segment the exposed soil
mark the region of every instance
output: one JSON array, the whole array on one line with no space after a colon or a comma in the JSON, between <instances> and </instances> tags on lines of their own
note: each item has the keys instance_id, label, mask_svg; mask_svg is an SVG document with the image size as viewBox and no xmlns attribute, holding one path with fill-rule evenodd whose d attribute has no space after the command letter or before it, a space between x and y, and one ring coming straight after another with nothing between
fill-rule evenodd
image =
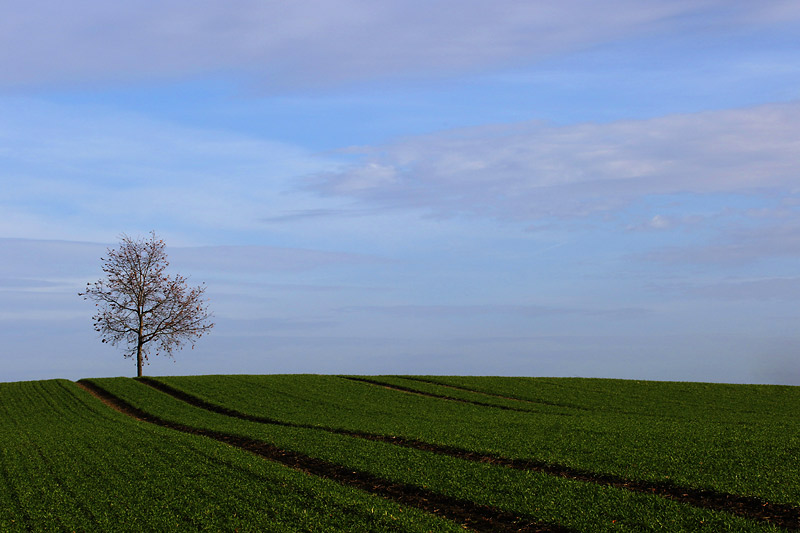
<instances>
[{"instance_id":1,"label":"exposed soil","mask_svg":"<svg viewBox=\"0 0 800 533\"><path fill-rule=\"evenodd\" d=\"M80 380L77 384L97 397L107 405L127 415L140 420L179 431L211 438L245 450L310 474L329 479L408 505L413 506L454 521L472 530L480 532L537 532L566 533L573 531L561 526L540 523L529 518L472 502L453 498L416 486L389 481L365 472L361 472L293 451L281 449L271 444L245 437L173 423L150 414L133 406L91 382Z\"/></svg>"},{"instance_id":2,"label":"exposed soil","mask_svg":"<svg viewBox=\"0 0 800 533\"><path fill-rule=\"evenodd\" d=\"M213 404L157 381L144 377L139 381L198 407L229 416L251 421L314 429L393 444L451 456L470 461L495 464L522 470L535 471L570 479L611 486L628 490L656 495L698 507L731 513L751 519L768 522L788 529L800 529L800 509L792 506L767 502L758 498L724 493L711 490L682 487L673 484L631 480L611 475L597 474L560 465L530 460L512 459L469 451L452 447L431 444L408 438L359 432L301 424L297 424L249 415ZM368 382L372 380L358 378L350 378ZM372 383L382 386L386 385L377 381Z\"/></svg>"}]
</instances>

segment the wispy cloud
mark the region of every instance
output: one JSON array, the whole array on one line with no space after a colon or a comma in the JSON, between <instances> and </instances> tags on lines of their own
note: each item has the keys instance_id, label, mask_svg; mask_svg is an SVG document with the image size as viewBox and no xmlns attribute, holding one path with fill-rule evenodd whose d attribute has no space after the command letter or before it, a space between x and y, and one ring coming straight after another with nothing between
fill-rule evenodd
<instances>
[{"instance_id":1,"label":"wispy cloud","mask_svg":"<svg viewBox=\"0 0 800 533\"><path fill-rule=\"evenodd\" d=\"M534 317L568 315L573 315L615 318L639 318L649 313L649 309L641 308L619 308L605 309L575 308L541 305L482 304L415 305L376 305L343 307L340 311L349 312L380 313L411 318L419 317L423 319L453 317L508 316L521 317Z\"/></svg>"},{"instance_id":2,"label":"wispy cloud","mask_svg":"<svg viewBox=\"0 0 800 533\"><path fill-rule=\"evenodd\" d=\"M773 23L798 18L798 9L787 1L732 5L722 0L675 0L655 3L615 0L599 4L570 0L553 3L487 2L454 0L431 3L415 1L370 2L365 0L328 1L319 0L302 4L245 0L233 4L219 0L142 2L120 5L93 0L81 3L80 9L53 0L7 1L0 8L0 86L24 86L55 82L104 83L159 77L165 79L208 73L238 71L270 87L313 86L367 78L463 71L481 67L528 62L550 54L582 48L627 37L684 31L700 25L710 32L729 26Z\"/></svg>"},{"instance_id":3,"label":"wispy cloud","mask_svg":"<svg viewBox=\"0 0 800 533\"><path fill-rule=\"evenodd\" d=\"M697 298L705 298L714 300L733 301L743 300L760 301L800 301L800 277L782 277L780 278L746 279L737 279L703 283L699 282L674 284L657 286L656 290L682 294Z\"/></svg>"},{"instance_id":4,"label":"wispy cloud","mask_svg":"<svg viewBox=\"0 0 800 533\"><path fill-rule=\"evenodd\" d=\"M267 224L279 224L287 222L294 222L317 219L353 218L369 216L380 214L380 210L376 208L374 209L354 208L319 208L295 210L274 216L262 217L261 221Z\"/></svg>"},{"instance_id":5,"label":"wispy cloud","mask_svg":"<svg viewBox=\"0 0 800 533\"><path fill-rule=\"evenodd\" d=\"M264 246L204 246L202 247L186 247L173 249L172 256L176 262L193 269L219 271L229 273L263 273L282 271L296 272L338 264L374 263L381 262L379 258L354 253L336 252L296 248Z\"/></svg>"},{"instance_id":6,"label":"wispy cloud","mask_svg":"<svg viewBox=\"0 0 800 533\"><path fill-rule=\"evenodd\" d=\"M712 240L706 243L666 247L640 255L639 259L675 264L738 265L746 264L769 258L786 258L790 259L800 257L800 224L797 219L780 225L767 224L749 228L727 228ZM800 218L799 212L796 217Z\"/></svg>"},{"instance_id":7,"label":"wispy cloud","mask_svg":"<svg viewBox=\"0 0 800 533\"><path fill-rule=\"evenodd\" d=\"M309 273L343 265L375 263L376 259L365 255L265 246L167 247L172 271L189 276L191 283L208 282L209 294L213 299L215 312L224 317L248 318L270 316L278 310L285 315L301 309L306 313L313 312L314 306L325 300L337 297L339 292L353 289L309 284L305 276ZM52 321L81 317L88 319L90 310L77 294L87 283L102 276L100 258L105 255L107 248L104 244L0 238L0 254L5 260L0 267L0 320L22 319Z\"/></svg>"},{"instance_id":8,"label":"wispy cloud","mask_svg":"<svg viewBox=\"0 0 800 533\"><path fill-rule=\"evenodd\" d=\"M59 285L76 279L80 279L94 270L95 264L104 253L106 249L103 245L95 243L46 240L12 239L0 238L0 254L4 259L0 264L0 279L4 280L5 286L15 286L19 288L32 288L48 286L54 284Z\"/></svg>"},{"instance_id":9,"label":"wispy cloud","mask_svg":"<svg viewBox=\"0 0 800 533\"><path fill-rule=\"evenodd\" d=\"M30 291L54 288L80 288L91 278L100 276L100 258L107 253L107 249L116 247L117 243L104 244L63 241L0 238L0 254L7 260L0 263L0 288ZM260 245L238 246L213 246L185 247L168 245L167 251L174 269L210 273L219 277L234 276L242 283L246 274L257 274L261 279L267 274L301 272L343 264L377 264L383 259L363 254ZM293 290L315 288L316 286L295 285Z\"/></svg>"},{"instance_id":10,"label":"wispy cloud","mask_svg":"<svg viewBox=\"0 0 800 533\"><path fill-rule=\"evenodd\" d=\"M308 208L301 197L286 195L292 178L337 164L300 147L219 130L194 128L99 106L62 106L28 98L0 98L0 156L3 166L3 196L0 202L4 215L0 228L0 234L32 238L86 238L104 241L124 232L183 228L184 238L214 230L258 228L265 213L280 213Z\"/></svg>"},{"instance_id":11,"label":"wispy cloud","mask_svg":"<svg viewBox=\"0 0 800 533\"><path fill-rule=\"evenodd\" d=\"M420 207L441 214L469 213L504 218L531 220L550 216L577 217L613 211L645 196L685 193L751 193L760 189L794 191L798 188L796 170L800 165L800 104L793 103L741 109L668 116L647 120L555 126L537 122L479 127L407 139L385 146L363 148L363 161L345 170L318 175L309 186L323 194L356 198L369 205Z\"/></svg>"}]
</instances>

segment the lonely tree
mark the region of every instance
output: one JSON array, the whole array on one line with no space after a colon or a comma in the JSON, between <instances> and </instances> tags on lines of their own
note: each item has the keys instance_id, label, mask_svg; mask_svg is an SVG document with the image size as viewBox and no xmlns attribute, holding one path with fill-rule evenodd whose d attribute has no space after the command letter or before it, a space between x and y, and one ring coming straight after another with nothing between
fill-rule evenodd
<instances>
[{"instance_id":1,"label":"lonely tree","mask_svg":"<svg viewBox=\"0 0 800 533\"><path fill-rule=\"evenodd\" d=\"M142 376L142 365L154 347L156 354L172 355L174 349L181 348L188 341L193 347L196 340L214 327L204 299L205 286L188 287L184 276L177 275L171 276L164 273L169 264L164 249L165 243L152 232L148 238L133 239L123 234L118 249L108 249L106 257L101 258L104 277L93 283L88 283L85 292L79 293L84 299L94 301L98 311L93 317L95 330L100 333L103 342L113 345L126 344L125 357L136 357L137 376Z\"/></svg>"}]
</instances>

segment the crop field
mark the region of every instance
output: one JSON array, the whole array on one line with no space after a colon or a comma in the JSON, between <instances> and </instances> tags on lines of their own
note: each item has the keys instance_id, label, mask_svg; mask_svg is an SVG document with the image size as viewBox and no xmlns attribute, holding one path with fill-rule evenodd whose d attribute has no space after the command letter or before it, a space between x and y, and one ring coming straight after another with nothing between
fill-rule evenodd
<instances>
[{"instance_id":1,"label":"crop field","mask_svg":"<svg viewBox=\"0 0 800 533\"><path fill-rule=\"evenodd\" d=\"M800 388L792 387L584 379L412 376L239 375L142 378L92 378L75 383L64 380L0 384L0 531L147 530L307 531L775 531L800 530Z\"/></svg>"}]
</instances>

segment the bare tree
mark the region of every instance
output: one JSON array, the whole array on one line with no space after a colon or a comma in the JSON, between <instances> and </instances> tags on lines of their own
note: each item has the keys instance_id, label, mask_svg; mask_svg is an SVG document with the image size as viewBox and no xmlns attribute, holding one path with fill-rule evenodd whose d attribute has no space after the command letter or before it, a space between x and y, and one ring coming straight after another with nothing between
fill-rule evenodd
<instances>
[{"instance_id":1,"label":"bare tree","mask_svg":"<svg viewBox=\"0 0 800 533\"><path fill-rule=\"evenodd\" d=\"M153 231L148 238L133 239L123 234L118 249L108 249L106 257L101 258L103 270L105 277L93 283L88 283L85 291L78 294L86 300L93 300L98 310L93 317L95 330L101 334L102 342L113 345L126 344L125 358L136 356L137 375L142 376L143 360L147 360L150 348L155 346L157 354L163 353L171 356L175 348L179 349L188 341L194 348L195 340L208 332L214 326L204 300L205 285L191 288L187 286L186 278L179 275L170 276L164 273L168 265L164 242Z\"/></svg>"}]
</instances>

